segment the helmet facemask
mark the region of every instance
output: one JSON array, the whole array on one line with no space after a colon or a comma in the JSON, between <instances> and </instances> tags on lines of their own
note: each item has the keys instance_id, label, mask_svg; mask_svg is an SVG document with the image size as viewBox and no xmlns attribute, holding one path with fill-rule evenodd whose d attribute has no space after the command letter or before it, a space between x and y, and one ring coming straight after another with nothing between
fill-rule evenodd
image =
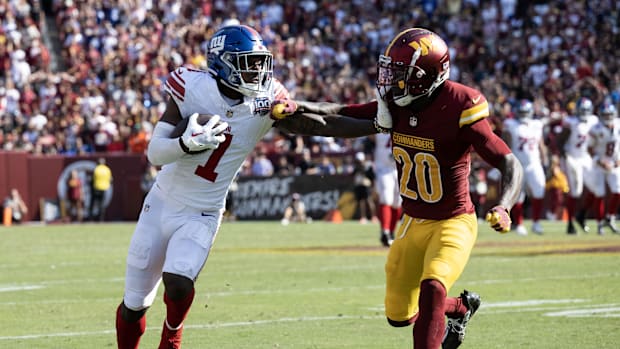
<instances>
[{"instance_id":1,"label":"helmet facemask","mask_svg":"<svg viewBox=\"0 0 620 349\"><path fill-rule=\"evenodd\" d=\"M516 115L515 115L517 119L525 121L531 120L534 116L534 107L532 103L528 100L521 100L518 106L516 111Z\"/></svg>"},{"instance_id":2,"label":"helmet facemask","mask_svg":"<svg viewBox=\"0 0 620 349\"><path fill-rule=\"evenodd\" d=\"M225 52L221 57L223 62L227 65L230 70L227 78L222 81L229 87L247 96L253 97L260 93L267 91L271 83L273 71L273 58L270 52L266 51L247 51L243 52Z\"/></svg>"},{"instance_id":3,"label":"helmet facemask","mask_svg":"<svg viewBox=\"0 0 620 349\"><path fill-rule=\"evenodd\" d=\"M608 127L608 128L612 128L614 123L614 121L617 116L617 110L613 104L611 104L605 103L600 110L600 119L604 125Z\"/></svg>"},{"instance_id":4,"label":"helmet facemask","mask_svg":"<svg viewBox=\"0 0 620 349\"><path fill-rule=\"evenodd\" d=\"M594 109L594 108L593 104L591 100L587 98L581 98L577 103L576 113L577 115L580 120L585 120L591 115L593 115Z\"/></svg>"},{"instance_id":5,"label":"helmet facemask","mask_svg":"<svg viewBox=\"0 0 620 349\"><path fill-rule=\"evenodd\" d=\"M419 47L412 56L410 65L406 65L401 62L393 62L391 57L384 55L379 56L377 76L377 87L383 99L388 92L392 91L392 98L397 105L403 107L424 96L429 96L442 84L449 78L449 61L443 63L443 71L440 75L435 71L426 71L416 64L422 51Z\"/></svg>"}]
</instances>

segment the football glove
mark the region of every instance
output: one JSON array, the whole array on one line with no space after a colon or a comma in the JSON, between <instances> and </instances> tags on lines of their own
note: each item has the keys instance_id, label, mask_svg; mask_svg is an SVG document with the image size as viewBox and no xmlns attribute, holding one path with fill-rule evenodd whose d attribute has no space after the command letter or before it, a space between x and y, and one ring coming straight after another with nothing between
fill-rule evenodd
<instances>
[{"instance_id":1,"label":"football glove","mask_svg":"<svg viewBox=\"0 0 620 349\"><path fill-rule=\"evenodd\" d=\"M199 113L194 113L189 118L186 130L180 138L181 146L186 153L194 153L217 148L221 142L225 142L225 135L221 133L228 128L228 122L220 122L220 115L215 115L210 118L208 122L204 125L200 125L197 121Z\"/></svg>"},{"instance_id":2,"label":"football glove","mask_svg":"<svg viewBox=\"0 0 620 349\"><path fill-rule=\"evenodd\" d=\"M499 205L490 209L486 215L486 220L490 225L493 229L501 233L506 233L510 231L511 225L511 221L509 212L507 208L503 206Z\"/></svg>"},{"instance_id":3,"label":"football glove","mask_svg":"<svg viewBox=\"0 0 620 349\"><path fill-rule=\"evenodd\" d=\"M391 130L393 125L392 118L390 111L389 111L387 102L380 95L386 95L378 90L378 87L375 91L378 107L376 116L375 125L379 131L383 131L382 129L387 130L387 131Z\"/></svg>"},{"instance_id":4,"label":"football glove","mask_svg":"<svg viewBox=\"0 0 620 349\"><path fill-rule=\"evenodd\" d=\"M270 117L275 120L280 120L292 115L296 112L298 108L297 104L292 100L289 99L285 100L273 100L271 107L271 112Z\"/></svg>"}]
</instances>

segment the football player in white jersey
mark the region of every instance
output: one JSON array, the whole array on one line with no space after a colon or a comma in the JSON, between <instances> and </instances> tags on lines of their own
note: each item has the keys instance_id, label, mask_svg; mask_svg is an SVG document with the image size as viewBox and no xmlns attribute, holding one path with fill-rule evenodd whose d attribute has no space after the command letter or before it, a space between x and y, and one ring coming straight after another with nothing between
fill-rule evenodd
<instances>
[{"instance_id":1,"label":"football player in white jersey","mask_svg":"<svg viewBox=\"0 0 620 349\"><path fill-rule=\"evenodd\" d=\"M375 135L375 144L373 156L373 166L375 174L375 190L377 194L379 203L380 241L384 246L389 247L394 239L394 230L397 223L400 218L400 214L402 201L400 194L397 169L394 157L392 151L391 134L380 133Z\"/></svg>"},{"instance_id":2,"label":"football player in white jersey","mask_svg":"<svg viewBox=\"0 0 620 349\"><path fill-rule=\"evenodd\" d=\"M533 223L532 229L535 234L542 234L543 230L539 221L542 217L545 188L545 176L543 162L547 159L546 148L543 138L543 121L534 118L534 108L532 102L524 99L518 102L516 109L515 118L504 121L502 136L522 165L524 170L524 189L517 204L513 207L512 212L517 234L522 235L527 235L527 230L523 224L523 204L526 193L529 197L531 202Z\"/></svg>"},{"instance_id":3,"label":"football player in white jersey","mask_svg":"<svg viewBox=\"0 0 620 349\"><path fill-rule=\"evenodd\" d=\"M617 118L617 109L612 103L606 102L601 107L599 113L600 122L591 128L590 135L591 139L590 148L592 152L593 162L592 172L594 201L593 206L596 210L595 215L598 222L598 234L604 234L603 229L606 225L615 233L619 232L615 224L615 217L620 204L620 119ZM606 213L604 207L604 201L606 193L606 186L610 192Z\"/></svg>"},{"instance_id":4,"label":"football player in white jersey","mask_svg":"<svg viewBox=\"0 0 620 349\"><path fill-rule=\"evenodd\" d=\"M207 259L220 225L228 189L236 174L259 140L274 126L296 133L343 137L356 137L376 133L372 120L360 120L343 117L326 116L321 122L301 116L279 113L283 119L275 121L276 112L272 109L272 101L284 99L284 112L297 109L295 102L288 100L288 91L276 80L272 78L272 55L264 46L261 36L249 26L236 25L220 28L208 42L208 71L179 68L170 73L164 88L170 97L165 111L154 129L147 154L151 164L163 166L144 202L128 251L124 296L116 315L117 348L136 349L146 326L145 312L154 302L159 284L163 280L166 311L159 348L180 348L184 321L194 298L194 283ZM178 131L175 126L184 118L189 118L186 128L180 137L172 137ZM205 125L201 126L197 121L198 114L214 115Z\"/></svg>"},{"instance_id":5,"label":"football player in white jersey","mask_svg":"<svg viewBox=\"0 0 620 349\"><path fill-rule=\"evenodd\" d=\"M585 222L585 211L582 204L578 212L577 209L579 201L583 195L584 183L589 190L591 190L591 178L588 174L592 166L592 159L588 151L589 137L589 133L591 129L598 121L598 117L593 114L593 104L590 99L583 97L577 101L576 108L576 115L565 118L562 122L563 129L558 138L558 147L561 153L563 168L566 174L569 185L569 192L566 197L566 204L568 219L567 234L576 234L576 230L573 222L574 218L582 229L587 232L588 228Z\"/></svg>"}]
</instances>

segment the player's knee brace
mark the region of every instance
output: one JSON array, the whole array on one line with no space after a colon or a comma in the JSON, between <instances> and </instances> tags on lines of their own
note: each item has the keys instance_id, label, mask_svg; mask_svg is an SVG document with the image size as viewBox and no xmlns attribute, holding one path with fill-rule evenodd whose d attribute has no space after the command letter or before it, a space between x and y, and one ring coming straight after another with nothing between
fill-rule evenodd
<instances>
[{"instance_id":1,"label":"player's knee brace","mask_svg":"<svg viewBox=\"0 0 620 349\"><path fill-rule=\"evenodd\" d=\"M165 287L165 291L167 296L172 300L177 300L185 298L194 288L194 282L188 278L184 276L164 272L162 277Z\"/></svg>"},{"instance_id":2,"label":"player's knee brace","mask_svg":"<svg viewBox=\"0 0 620 349\"><path fill-rule=\"evenodd\" d=\"M387 318L387 321L391 326L396 327L404 327L409 326L412 322L413 321L409 320L398 321Z\"/></svg>"},{"instance_id":3,"label":"player's knee brace","mask_svg":"<svg viewBox=\"0 0 620 349\"><path fill-rule=\"evenodd\" d=\"M130 323L136 322L138 321L144 316L148 309L148 307L143 309L137 310L133 310L128 308L123 302L121 305L120 309L121 317L126 321Z\"/></svg>"}]
</instances>

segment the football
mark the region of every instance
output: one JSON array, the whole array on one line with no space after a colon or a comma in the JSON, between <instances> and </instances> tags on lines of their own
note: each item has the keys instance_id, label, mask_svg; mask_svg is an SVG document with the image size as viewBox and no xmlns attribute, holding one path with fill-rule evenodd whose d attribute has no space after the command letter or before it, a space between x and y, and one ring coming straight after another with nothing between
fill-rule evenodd
<instances>
[{"instance_id":1,"label":"football","mask_svg":"<svg viewBox=\"0 0 620 349\"><path fill-rule=\"evenodd\" d=\"M284 119L286 117L290 115L290 113L285 113L286 104L284 103L276 103L272 108L272 110L271 115L273 119L278 120Z\"/></svg>"},{"instance_id":2,"label":"football","mask_svg":"<svg viewBox=\"0 0 620 349\"><path fill-rule=\"evenodd\" d=\"M176 138L182 136L186 128L189 121L189 117L186 117L181 120L175 127L170 136L172 138ZM200 125L204 125L214 116L211 114L199 114L197 119L197 123Z\"/></svg>"}]
</instances>

